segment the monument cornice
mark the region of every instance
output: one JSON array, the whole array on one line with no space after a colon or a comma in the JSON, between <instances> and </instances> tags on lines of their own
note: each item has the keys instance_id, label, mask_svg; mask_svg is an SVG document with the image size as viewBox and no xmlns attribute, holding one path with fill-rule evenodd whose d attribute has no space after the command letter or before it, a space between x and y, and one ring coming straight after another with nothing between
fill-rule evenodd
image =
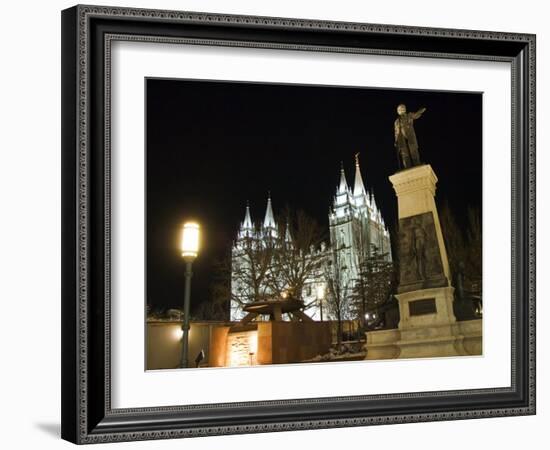
<instances>
[{"instance_id":1,"label":"monument cornice","mask_svg":"<svg viewBox=\"0 0 550 450\"><path fill-rule=\"evenodd\" d=\"M434 194L435 196L436 186L438 179L429 163L421 166L416 166L412 168L401 171L389 177L397 196L404 194L422 190L429 189L433 196Z\"/></svg>"}]
</instances>

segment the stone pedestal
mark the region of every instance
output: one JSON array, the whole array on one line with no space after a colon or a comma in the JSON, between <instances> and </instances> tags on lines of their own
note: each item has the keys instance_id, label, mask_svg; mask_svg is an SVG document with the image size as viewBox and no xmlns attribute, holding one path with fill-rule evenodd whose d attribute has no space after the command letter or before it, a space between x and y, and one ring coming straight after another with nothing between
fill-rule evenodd
<instances>
[{"instance_id":1,"label":"stone pedestal","mask_svg":"<svg viewBox=\"0 0 550 450\"><path fill-rule=\"evenodd\" d=\"M396 344L400 349L400 358L457 356L466 354L462 344L464 338L459 332L453 312L452 306L454 289L450 287L444 287L407 292L396 296L399 302L401 318L399 325L400 339Z\"/></svg>"},{"instance_id":2,"label":"stone pedestal","mask_svg":"<svg viewBox=\"0 0 550 450\"><path fill-rule=\"evenodd\" d=\"M462 328L456 321L453 310L454 290L452 286L448 260L434 197L436 189L437 178L430 165L422 165L399 172L390 177L398 199L399 231L398 247L400 267L398 292L396 296L399 303L400 319L398 330L379 332L367 333L367 350L371 352L367 359L374 359L377 355L388 358L396 357L402 358L453 356L473 354L469 351L481 351L481 345L469 344L469 350L464 347L464 336ZM468 334L474 336L470 330Z\"/></svg>"},{"instance_id":3,"label":"stone pedestal","mask_svg":"<svg viewBox=\"0 0 550 450\"><path fill-rule=\"evenodd\" d=\"M430 165L422 165L399 172L389 177L392 183L398 200L399 234L398 248L400 261L400 281L398 289L399 293L429 288L450 286L450 273L447 254L435 202L435 195L437 178Z\"/></svg>"},{"instance_id":4,"label":"stone pedestal","mask_svg":"<svg viewBox=\"0 0 550 450\"><path fill-rule=\"evenodd\" d=\"M437 357L464 355L477 356L482 354L482 319L458 322L448 325L420 327L404 329L395 329L371 331L366 334L367 340L367 360L373 360L406 358Z\"/></svg>"}]
</instances>

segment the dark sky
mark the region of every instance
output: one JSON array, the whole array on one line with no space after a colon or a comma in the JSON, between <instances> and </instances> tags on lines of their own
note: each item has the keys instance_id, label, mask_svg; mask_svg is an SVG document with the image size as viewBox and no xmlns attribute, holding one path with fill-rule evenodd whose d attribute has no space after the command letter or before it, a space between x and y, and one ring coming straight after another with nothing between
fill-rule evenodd
<instances>
[{"instance_id":1,"label":"dark sky","mask_svg":"<svg viewBox=\"0 0 550 450\"><path fill-rule=\"evenodd\" d=\"M208 298L214 262L228 253L249 201L254 222L263 220L269 190L276 215L287 203L292 209L303 209L328 230L328 212L339 180L340 162L344 162L348 183L352 186L354 171L354 154L359 151L363 178L368 190L372 189L387 225L394 225L397 212L397 202L388 177L397 170L396 153L393 144L393 124L398 103L405 103L410 112L425 106L428 111L414 123L422 161L430 163L439 179L436 199L439 204L446 199L460 222L468 205L481 207L482 127L482 94L465 93L293 85L157 79L146 79L147 185L147 301L154 307L177 307L183 304L184 265L178 249L182 222L191 219L199 221L202 227L202 250L193 265L192 308Z\"/></svg>"}]
</instances>

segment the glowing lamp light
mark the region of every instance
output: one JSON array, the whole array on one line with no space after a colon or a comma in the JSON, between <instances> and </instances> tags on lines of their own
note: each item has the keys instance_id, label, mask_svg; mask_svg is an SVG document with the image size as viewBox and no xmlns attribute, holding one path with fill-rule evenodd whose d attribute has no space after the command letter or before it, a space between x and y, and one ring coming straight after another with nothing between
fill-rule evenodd
<instances>
[{"instance_id":1,"label":"glowing lamp light","mask_svg":"<svg viewBox=\"0 0 550 450\"><path fill-rule=\"evenodd\" d=\"M325 286L323 285L318 285L317 288L317 298L322 300L324 298L325 292Z\"/></svg>"},{"instance_id":2,"label":"glowing lamp light","mask_svg":"<svg viewBox=\"0 0 550 450\"><path fill-rule=\"evenodd\" d=\"M200 227L198 223L192 222L188 222L183 225L182 241L181 246L182 256L188 259L192 259L196 258L198 254L199 248Z\"/></svg>"},{"instance_id":3,"label":"glowing lamp light","mask_svg":"<svg viewBox=\"0 0 550 450\"><path fill-rule=\"evenodd\" d=\"M183 335L183 330L179 327L174 330L173 335L175 339L176 340L178 341L182 339Z\"/></svg>"},{"instance_id":4,"label":"glowing lamp light","mask_svg":"<svg viewBox=\"0 0 550 450\"><path fill-rule=\"evenodd\" d=\"M198 255L200 239L200 227L198 223L194 222L186 222L183 226L181 245L182 256L185 262L185 273L184 310L182 328L183 331L182 338L181 368L189 367L189 335L190 331L189 320L192 268L192 264L194 260Z\"/></svg>"}]
</instances>

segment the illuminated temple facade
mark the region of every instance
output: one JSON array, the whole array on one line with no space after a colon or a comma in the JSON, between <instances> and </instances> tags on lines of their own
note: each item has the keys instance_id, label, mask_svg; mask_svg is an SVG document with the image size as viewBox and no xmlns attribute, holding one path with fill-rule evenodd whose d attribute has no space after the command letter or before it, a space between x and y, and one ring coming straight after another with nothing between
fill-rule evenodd
<instances>
[{"instance_id":1,"label":"illuminated temple facade","mask_svg":"<svg viewBox=\"0 0 550 450\"><path fill-rule=\"evenodd\" d=\"M358 279L359 261L375 246L380 254L387 260L391 260L390 236L372 192L367 192L362 177L358 158L356 157L353 189L348 185L343 165L340 172L340 178L329 214L329 230L330 242L321 244L318 248L312 248L309 253L320 260L319 270L308 279L304 287L302 294L306 314L314 320L328 320L327 308L322 306L326 288L324 264L330 264L336 255L344 269L343 274L347 279L345 285L352 287L354 280ZM242 308L247 302L242 277L236 275L248 263L245 248L246 242L254 241L258 246L270 239L291 244L292 238L287 227L280 227L275 218L270 197L268 197L264 219L261 224L255 225L252 220L249 205L246 206L245 216L232 247L231 302L230 320L238 321L246 315ZM278 235L284 232L284 237Z\"/></svg>"}]
</instances>

